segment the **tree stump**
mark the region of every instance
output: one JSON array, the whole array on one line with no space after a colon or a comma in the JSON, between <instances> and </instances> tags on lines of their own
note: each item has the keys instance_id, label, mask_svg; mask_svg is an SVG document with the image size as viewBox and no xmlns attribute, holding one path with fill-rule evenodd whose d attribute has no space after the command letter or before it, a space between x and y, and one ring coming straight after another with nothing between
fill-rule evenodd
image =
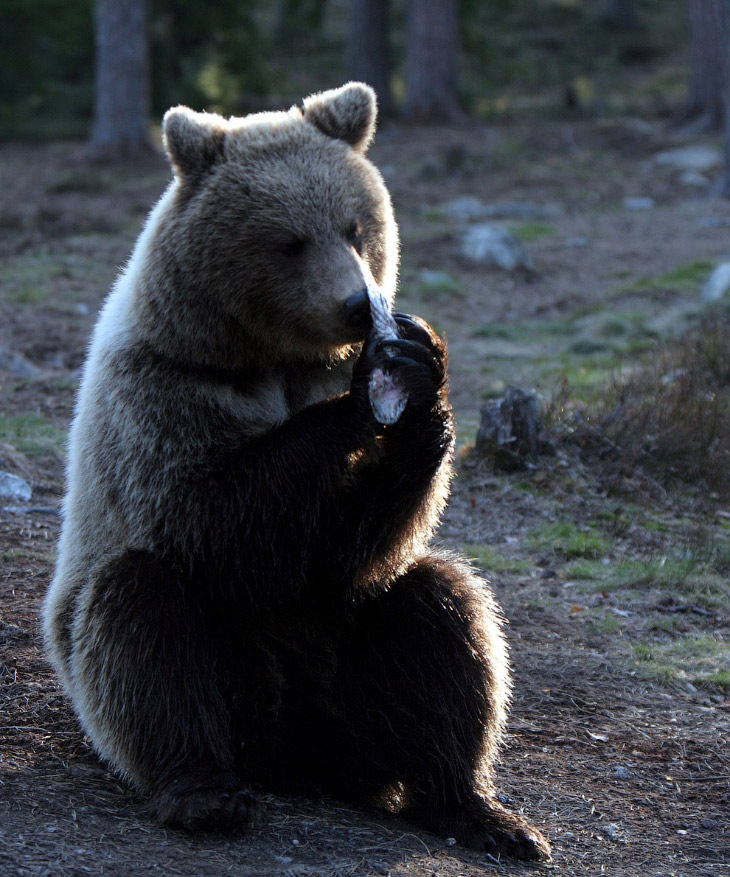
<instances>
[{"instance_id":1,"label":"tree stump","mask_svg":"<svg viewBox=\"0 0 730 877\"><path fill-rule=\"evenodd\" d=\"M555 448L539 418L539 404L535 393L511 386L501 399L490 401L482 407L480 424L477 435L475 449L478 454L485 457L493 457L495 467L503 471L516 471L535 461L538 455L555 455Z\"/></svg>"}]
</instances>

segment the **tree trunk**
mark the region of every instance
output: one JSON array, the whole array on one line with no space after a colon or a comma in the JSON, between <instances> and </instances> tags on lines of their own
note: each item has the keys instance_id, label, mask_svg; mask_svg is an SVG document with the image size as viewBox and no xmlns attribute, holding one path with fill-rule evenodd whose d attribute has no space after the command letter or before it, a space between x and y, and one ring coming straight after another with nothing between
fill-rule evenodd
<instances>
[{"instance_id":1,"label":"tree trunk","mask_svg":"<svg viewBox=\"0 0 730 877\"><path fill-rule=\"evenodd\" d=\"M728 60L730 13L730 0L690 0L689 8L691 31L691 79L688 114L698 119L701 127L719 131L724 117L723 94L723 79Z\"/></svg>"},{"instance_id":2,"label":"tree trunk","mask_svg":"<svg viewBox=\"0 0 730 877\"><path fill-rule=\"evenodd\" d=\"M391 62L388 32L389 0L352 0L350 11L349 28L346 52L346 64L347 74L350 79L364 81L376 90L381 115L389 115L393 109L390 92L390 80Z\"/></svg>"},{"instance_id":3,"label":"tree trunk","mask_svg":"<svg viewBox=\"0 0 730 877\"><path fill-rule=\"evenodd\" d=\"M458 36L458 13L457 0L409 0L407 12L405 76L406 82L405 116L408 121L424 123L446 123L456 121L463 116L457 94L459 45Z\"/></svg>"},{"instance_id":4,"label":"tree trunk","mask_svg":"<svg viewBox=\"0 0 730 877\"><path fill-rule=\"evenodd\" d=\"M635 21L635 0L606 0L601 16L604 25L610 28L618 30L627 29L633 25Z\"/></svg>"},{"instance_id":5,"label":"tree trunk","mask_svg":"<svg viewBox=\"0 0 730 877\"><path fill-rule=\"evenodd\" d=\"M730 89L726 85L725 102L724 135L724 164L723 175L718 184L719 196L730 199ZM728 48L730 51L730 44Z\"/></svg>"},{"instance_id":6,"label":"tree trunk","mask_svg":"<svg viewBox=\"0 0 730 877\"><path fill-rule=\"evenodd\" d=\"M149 127L149 92L147 36L147 0L95 0L95 19L96 67L94 121L89 145L91 154L109 158L144 151L151 147Z\"/></svg>"}]
</instances>

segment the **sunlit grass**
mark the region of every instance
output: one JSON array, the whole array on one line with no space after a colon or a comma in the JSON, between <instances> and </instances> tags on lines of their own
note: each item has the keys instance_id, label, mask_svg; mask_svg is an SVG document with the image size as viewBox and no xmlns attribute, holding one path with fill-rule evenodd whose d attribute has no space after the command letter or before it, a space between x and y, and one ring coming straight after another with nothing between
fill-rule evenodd
<instances>
[{"instance_id":1,"label":"sunlit grass","mask_svg":"<svg viewBox=\"0 0 730 877\"><path fill-rule=\"evenodd\" d=\"M0 416L0 442L7 443L22 452L31 456L41 455L49 452L62 453L66 439L66 433L47 420L40 414L30 412L11 416Z\"/></svg>"},{"instance_id":2,"label":"sunlit grass","mask_svg":"<svg viewBox=\"0 0 730 877\"><path fill-rule=\"evenodd\" d=\"M594 559L606 555L611 549L611 543L591 526L583 526L566 521L544 524L528 533L527 541L532 550L550 553L561 559L570 560L576 558L585 558Z\"/></svg>"},{"instance_id":3,"label":"sunlit grass","mask_svg":"<svg viewBox=\"0 0 730 877\"><path fill-rule=\"evenodd\" d=\"M491 546L468 543L461 546L464 553L474 561L476 565L485 571L500 574L509 574L524 575L529 573L533 568L533 564L528 560L507 556Z\"/></svg>"}]
</instances>

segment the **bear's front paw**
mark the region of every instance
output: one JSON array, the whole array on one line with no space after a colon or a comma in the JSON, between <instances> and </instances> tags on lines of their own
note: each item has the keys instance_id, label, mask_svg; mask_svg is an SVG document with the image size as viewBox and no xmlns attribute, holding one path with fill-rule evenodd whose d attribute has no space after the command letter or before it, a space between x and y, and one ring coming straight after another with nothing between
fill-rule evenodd
<instances>
[{"instance_id":1,"label":"bear's front paw","mask_svg":"<svg viewBox=\"0 0 730 877\"><path fill-rule=\"evenodd\" d=\"M444 379L447 368L447 347L444 339L438 336L429 324L420 317L399 312L395 312L393 316L398 327L399 336L403 339L421 344L432 354L440 374Z\"/></svg>"},{"instance_id":2,"label":"bear's front paw","mask_svg":"<svg viewBox=\"0 0 730 877\"><path fill-rule=\"evenodd\" d=\"M249 828L260 822L264 814L264 808L260 801L239 783L230 781L219 784L191 786L186 781L172 783L152 798L151 807L159 824L191 831L202 830L234 831Z\"/></svg>"},{"instance_id":3,"label":"bear's front paw","mask_svg":"<svg viewBox=\"0 0 730 877\"><path fill-rule=\"evenodd\" d=\"M439 402L445 383L445 375L437 358L430 349L417 341L400 338L377 343L374 353L376 368L382 370L400 389L408 401L406 408L411 414L422 416Z\"/></svg>"}]
</instances>

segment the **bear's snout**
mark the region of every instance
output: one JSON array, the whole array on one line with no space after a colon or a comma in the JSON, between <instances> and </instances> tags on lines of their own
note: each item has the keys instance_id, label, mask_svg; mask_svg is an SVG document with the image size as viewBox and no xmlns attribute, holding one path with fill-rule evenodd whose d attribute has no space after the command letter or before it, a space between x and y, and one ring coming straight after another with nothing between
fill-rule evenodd
<instances>
[{"instance_id":1,"label":"bear's snout","mask_svg":"<svg viewBox=\"0 0 730 877\"><path fill-rule=\"evenodd\" d=\"M350 296L343 304L341 308L341 318L343 323L349 328L355 331L360 339L364 339L367 335L371 327L371 316L369 300L367 289L363 288L362 290Z\"/></svg>"}]
</instances>

